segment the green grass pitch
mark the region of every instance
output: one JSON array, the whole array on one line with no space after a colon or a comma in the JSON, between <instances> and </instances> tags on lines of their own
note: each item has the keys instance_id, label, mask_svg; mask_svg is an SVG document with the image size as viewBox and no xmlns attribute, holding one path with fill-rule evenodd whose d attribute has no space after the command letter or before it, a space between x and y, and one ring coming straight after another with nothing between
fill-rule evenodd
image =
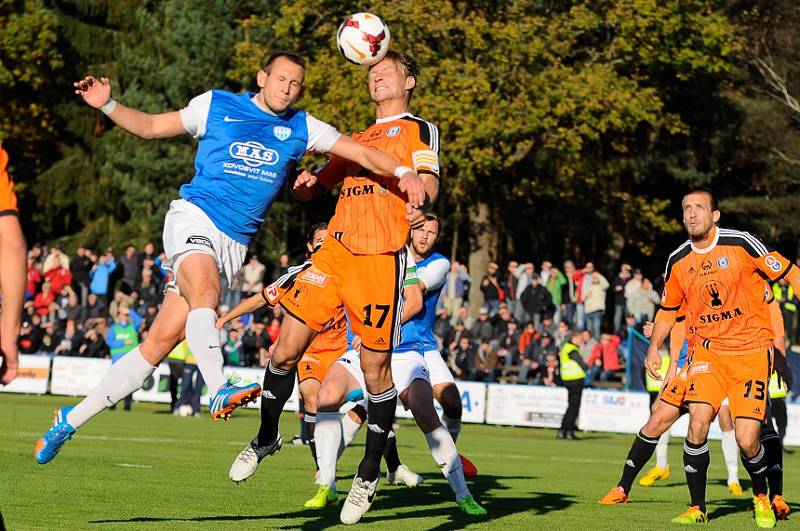
<instances>
[{"instance_id":1,"label":"green grass pitch","mask_svg":"<svg viewBox=\"0 0 800 531\"><path fill-rule=\"evenodd\" d=\"M276 456L265 459L256 475L239 486L227 478L229 465L258 428L257 411L239 411L231 421L212 423L208 416L182 419L167 414L165 405L135 403L133 412L106 411L81 429L51 464L37 466L32 455L35 439L49 427L55 407L77 402L73 397L0 396L0 509L8 530L46 529L91 530L161 530L328 529L338 525L338 508L315 512L303 509L302 503L315 492L309 448L287 444ZM669 519L683 511L688 501L681 461L681 441L674 440L669 449L674 475L662 485L647 489L635 486L632 500L626 506L600 507L596 501L616 482L632 436L587 432L580 441L556 441L553 430L465 425L458 446L479 467L479 477L469 482L472 492L489 511L489 516L478 521L459 513L446 481L436 469L423 438L414 425L403 421L397 435L401 460L426 478L417 489L381 484L373 507L359 526L365 529L452 529L456 528L577 530L616 529L670 529ZM728 495L720 443L712 440L708 495L711 529L754 529L749 496L737 499ZM363 431L339 463L338 488L343 499L363 450ZM800 490L800 452L785 457L785 492L794 512L800 511L795 501ZM283 440L288 440L299 430L296 415L285 413L282 420ZM791 521L778 523L778 528L799 529L800 512Z\"/></svg>"}]
</instances>

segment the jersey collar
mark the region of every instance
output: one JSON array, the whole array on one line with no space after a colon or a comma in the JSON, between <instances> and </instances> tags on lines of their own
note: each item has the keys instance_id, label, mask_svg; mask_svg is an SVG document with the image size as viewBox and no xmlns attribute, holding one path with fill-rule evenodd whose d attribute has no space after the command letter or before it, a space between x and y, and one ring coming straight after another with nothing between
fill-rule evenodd
<instances>
[{"instance_id":1,"label":"jersey collar","mask_svg":"<svg viewBox=\"0 0 800 531\"><path fill-rule=\"evenodd\" d=\"M694 252L701 254L705 254L710 252L714 249L717 244L719 237L719 230L716 226L712 228L713 234L711 241L708 245L702 247L698 247L691 241L691 246Z\"/></svg>"},{"instance_id":2,"label":"jersey collar","mask_svg":"<svg viewBox=\"0 0 800 531\"><path fill-rule=\"evenodd\" d=\"M389 122L397 120L403 117L409 116L413 116L409 112L405 112L400 114L382 118L376 119L376 124L380 124Z\"/></svg>"}]
</instances>

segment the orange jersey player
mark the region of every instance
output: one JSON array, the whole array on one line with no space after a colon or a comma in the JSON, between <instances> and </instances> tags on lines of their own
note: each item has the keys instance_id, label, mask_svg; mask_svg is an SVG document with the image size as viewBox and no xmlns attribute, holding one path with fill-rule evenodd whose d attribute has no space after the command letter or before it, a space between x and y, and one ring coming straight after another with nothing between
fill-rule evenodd
<instances>
[{"instance_id":1,"label":"orange jersey player","mask_svg":"<svg viewBox=\"0 0 800 531\"><path fill-rule=\"evenodd\" d=\"M0 370L0 385L7 385L17 376L19 364L17 343L20 327L26 277L26 245L18 217L17 199L13 183L8 172L9 156L0 143L0 296L2 300L0 314L0 356L2 363Z\"/></svg>"},{"instance_id":2,"label":"orange jersey player","mask_svg":"<svg viewBox=\"0 0 800 531\"><path fill-rule=\"evenodd\" d=\"M657 349L664 340L681 308L685 311L687 336L694 339L689 369L685 402L690 412L689 430L684 447L684 462L691 500L689 509L672 522L684 524L702 523L707 520L705 501L706 477L709 461L707 439L709 428L723 401L727 396L738 444L744 457L743 463L753 482L755 523L761 527L774 527L775 513L767 495L767 475L770 457L760 439L761 426L767 412L767 387L772 370L774 333L764 287L764 277L774 281L784 278L797 289L800 285L800 271L781 255L771 250L749 233L719 228L720 213L718 201L710 189L693 189L682 200L683 220L689 239L669 256L665 273L665 286L646 362L647 371L653 376L660 363Z\"/></svg>"}]
</instances>

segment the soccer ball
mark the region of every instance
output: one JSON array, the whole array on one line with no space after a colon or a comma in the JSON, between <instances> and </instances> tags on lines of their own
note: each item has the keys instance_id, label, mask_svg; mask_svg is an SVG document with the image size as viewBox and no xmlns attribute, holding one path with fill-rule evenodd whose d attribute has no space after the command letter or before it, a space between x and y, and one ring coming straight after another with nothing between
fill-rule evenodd
<instances>
[{"instance_id":1,"label":"soccer ball","mask_svg":"<svg viewBox=\"0 0 800 531\"><path fill-rule=\"evenodd\" d=\"M388 50L390 41L390 32L388 26L378 17L372 13L360 12L346 18L339 27L337 35L337 43L340 51L344 58L355 64L369 66L375 64L384 58Z\"/></svg>"}]
</instances>

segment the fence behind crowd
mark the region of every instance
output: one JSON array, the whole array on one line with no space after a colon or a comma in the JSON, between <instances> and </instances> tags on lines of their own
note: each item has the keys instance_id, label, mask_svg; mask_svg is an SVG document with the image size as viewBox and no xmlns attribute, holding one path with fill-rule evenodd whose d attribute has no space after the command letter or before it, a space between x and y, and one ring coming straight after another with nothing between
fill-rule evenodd
<instances>
[{"instance_id":1,"label":"fence behind crowd","mask_svg":"<svg viewBox=\"0 0 800 531\"><path fill-rule=\"evenodd\" d=\"M457 384L462 397L464 422L512 426L558 428L567 406L567 390L562 387L532 386L458 381ZM56 357L52 360L46 355L20 355L20 376L8 386L0 387L2 392L83 396L96 386L111 364L109 359L70 357ZM649 417L649 397L647 393L617 390L585 389L580 406L579 425L580 430L625 433L637 433ZM139 391L133 394L135 401L169 403L169 366L163 362ZM800 404L787 405L789 421L785 444L800 447ZM226 377L236 374L244 383L261 382L264 368L224 367ZM688 425L688 416L684 416L671 429L672 436L685 437ZM294 411L300 410L296 386L295 391L283 409ZM411 419L411 413L398 404L397 417ZM710 438L721 438L719 427L715 421L710 433ZM205 392L200 400L203 405L208 405L208 396ZM795 363L800 357L797 352L789 351ZM257 402L247 407L259 407Z\"/></svg>"}]
</instances>

